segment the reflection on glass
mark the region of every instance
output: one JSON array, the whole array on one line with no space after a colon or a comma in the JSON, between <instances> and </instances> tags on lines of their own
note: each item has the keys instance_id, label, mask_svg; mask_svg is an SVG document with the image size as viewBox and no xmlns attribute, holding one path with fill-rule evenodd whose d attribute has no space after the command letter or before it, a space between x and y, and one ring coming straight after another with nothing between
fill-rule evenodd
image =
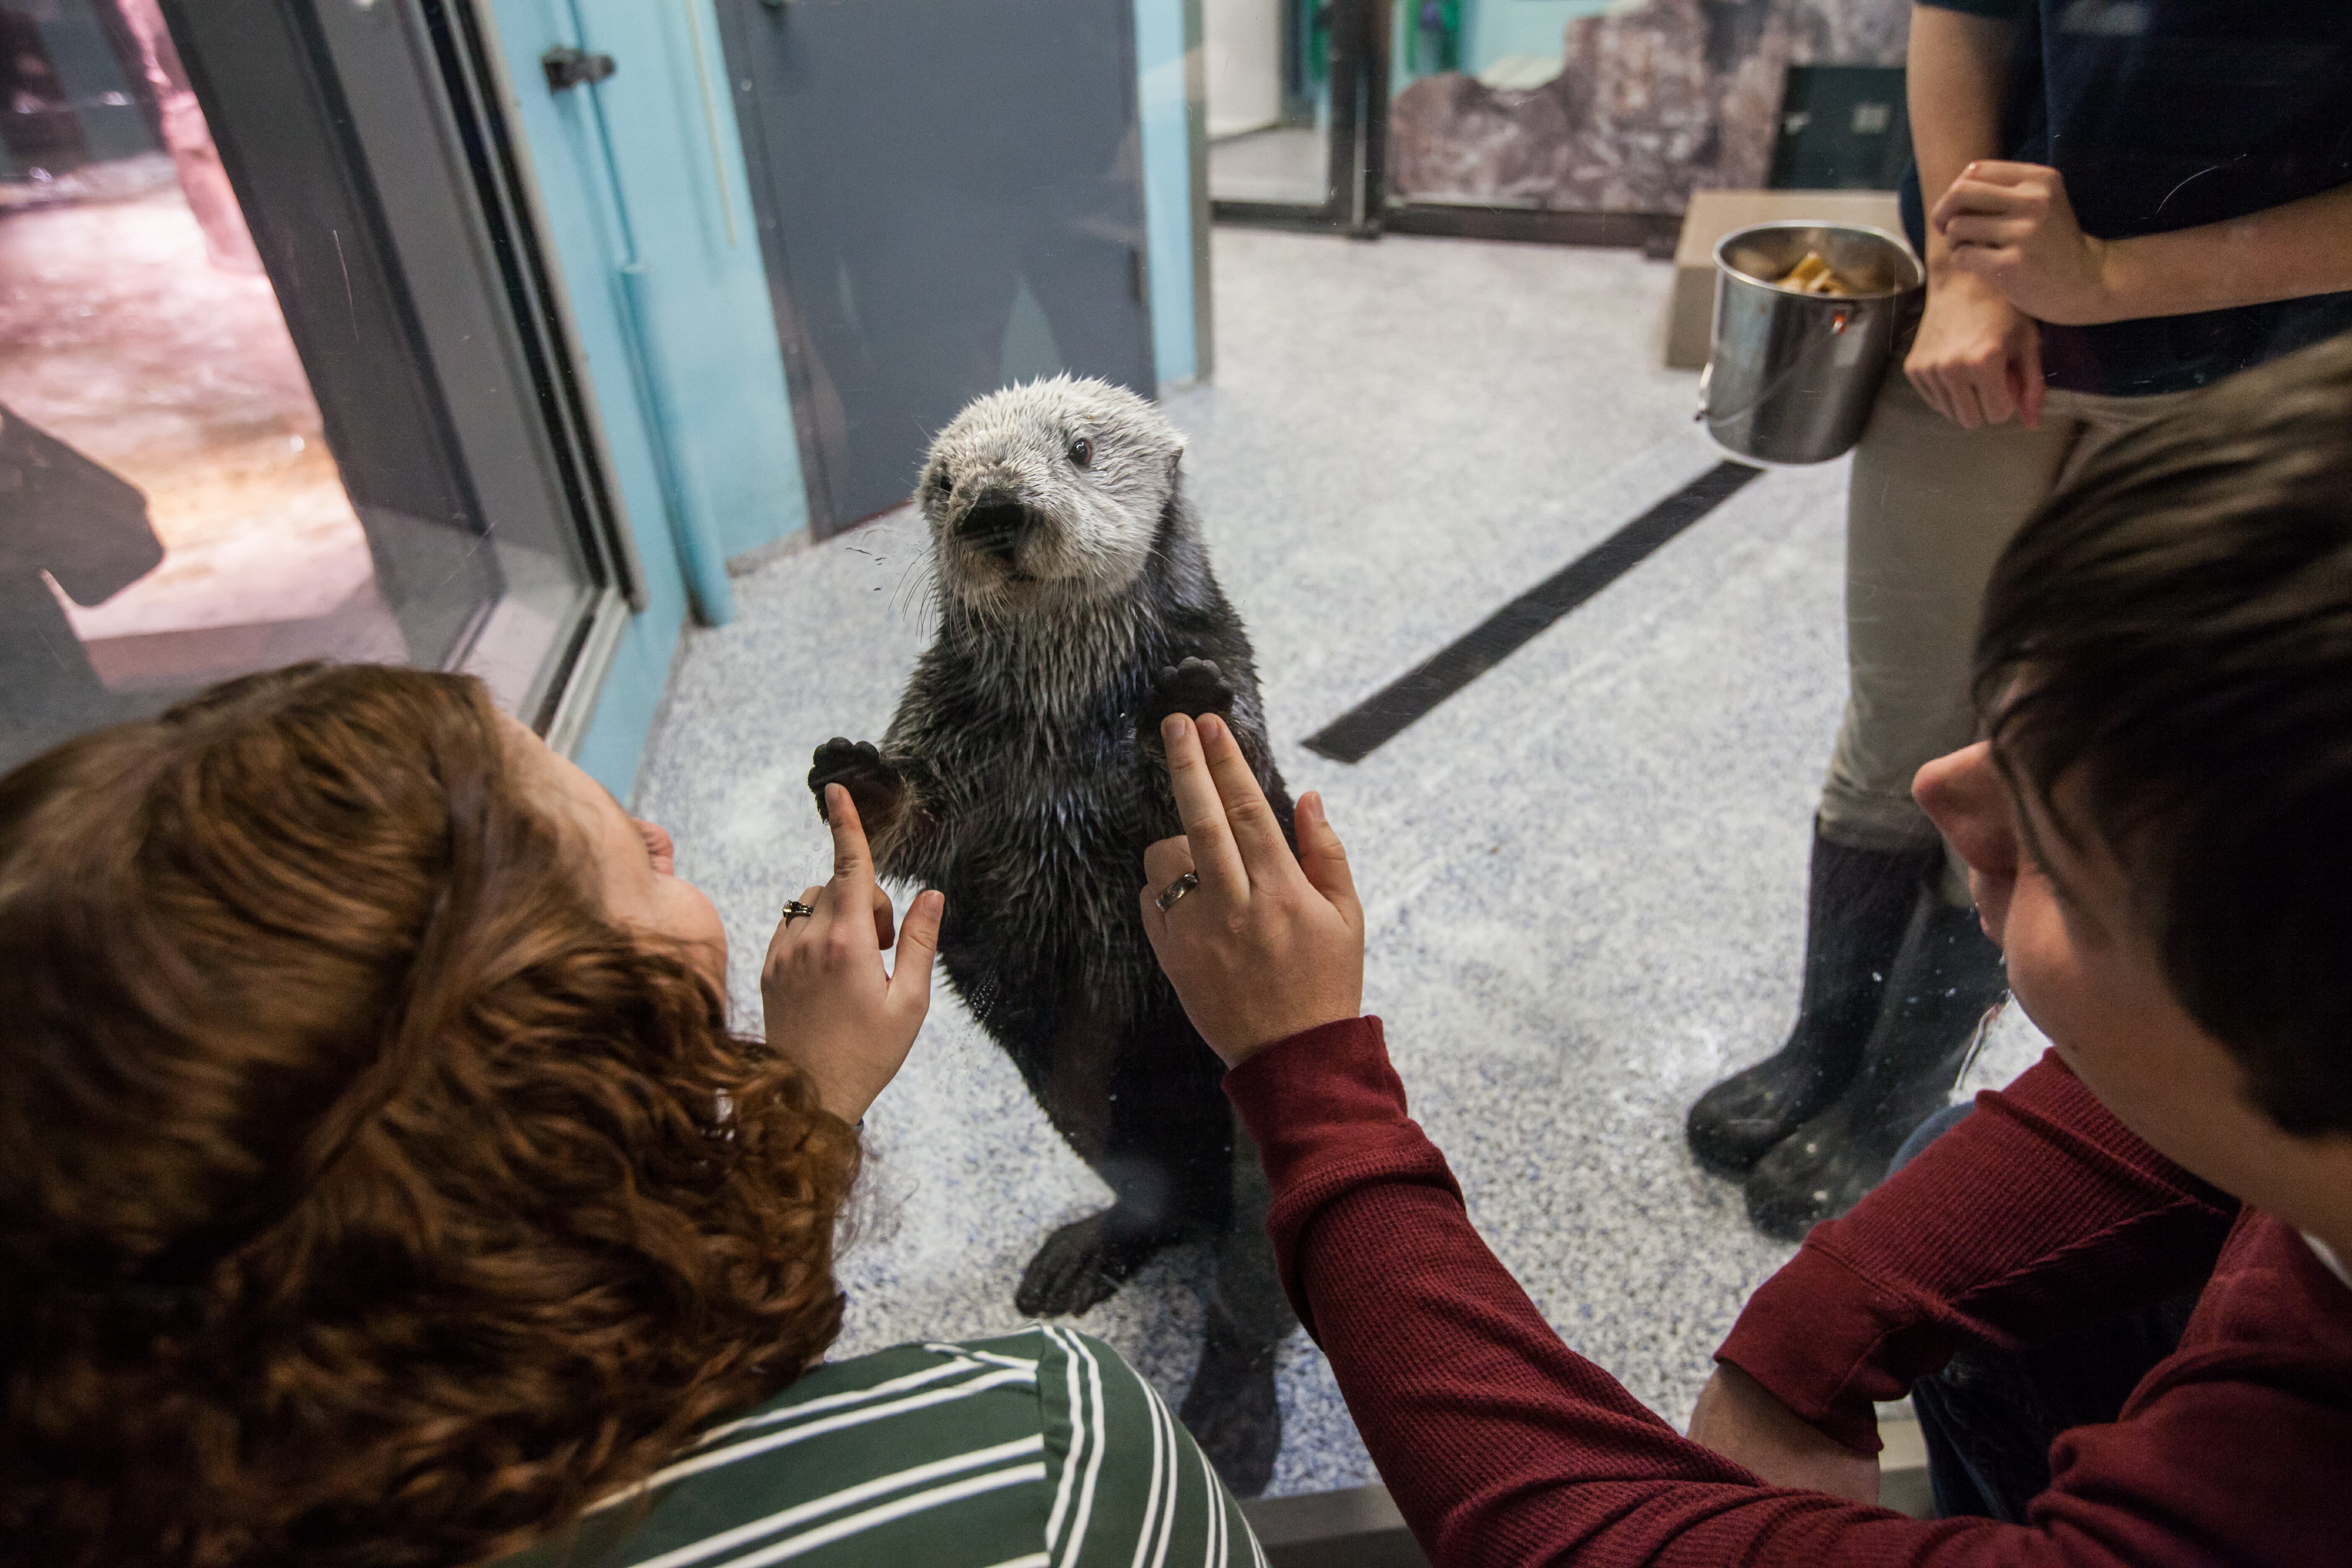
<instances>
[{"instance_id":1,"label":"reflection on glass","mask_svg":"<svg viewBox=\"0 0 2352 1568\"><path fill-rule=\"evenodd\" d=\"M157 706L163 694L304 658L404 661L405 642L376 588L368 542L321 435L321 415L154 0L0 9L5 37L5 160L0 174L0 477L9 500L0 529L0 678L6 685L4 764L79 729Z\"/></svg>"},{"instance_id":2,"label":"reflection on glass","mask_svg":"<svg viewBox=\"0 0 2352 1568\"><path fill-rule=\"evenodd\" d=\"M1791 69L1821 61L1857 68L1895 68L1904 64L1904 8L1864 0L1831 0L1811 32L1784 8L1759 4L1700 6L1664 0L1603 5L1492 5L1480 7L1467 37L1448 23L1453 0L1409 0L1401 31L1388 161L1391 195L1407 200L1591 212L1677 213L1697 188L1762 188L1770 171L1785 80ZM1885 141L1893 110L1877 107L1852 122L1853 134Z\"/></svg>"},{"instance_id":3,"label":"reflection on glass","mask_svg":"<svg viewBox=\"0 0 2352 1568\"><path fill-rule=\"evenodd\" d=\"M1210 193L1215 200L1321 205L1329 195L1329 0L1205 0L1202 15Z\"/></svg>"}]
</instances>

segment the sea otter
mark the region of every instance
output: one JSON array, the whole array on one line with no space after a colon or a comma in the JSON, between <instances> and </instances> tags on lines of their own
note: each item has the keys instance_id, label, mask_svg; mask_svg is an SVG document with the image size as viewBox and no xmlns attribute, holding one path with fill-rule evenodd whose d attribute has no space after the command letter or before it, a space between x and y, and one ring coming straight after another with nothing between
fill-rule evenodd
<instances>
[{"instance_id":1,"label":"sea otter","mask_svg":"<svg viewBox=\"0 0 2352 1568\"><path fill-rule=\"evenodd\" d=\"M818 749L808 780L821 805L826 783L850 789L884 877L943 889L947 902L940 952L951 984L1016 1066L1055 1127L1114 1191L1113 1205L1055 1231L1026 1268L1014 1300L1034 1316L1082 1312L1108 1296L1160 1247L1191 1236L1213 1239L1219 1257L1202 1363L1181 1414L1236 1492L1263 1490L1280 1439L1273 1382L1273 1347L1289 1326L1264 1232L1264 1179L1220 1089L1221 1065L1191 1025L1150 951L1136 900L1145 847L1181 830L1164 770L1158 725L1171 711L1224 715L1288 833L1293 806L1270 754L1249 640L1212 569L1181 475L1183 440L1147 402L1108 383L1062 376L992 393L967 406L935 439L914 499L929 528L939 631L919 660L880 747L835 738Z\"/></svg>"}]
</instances>

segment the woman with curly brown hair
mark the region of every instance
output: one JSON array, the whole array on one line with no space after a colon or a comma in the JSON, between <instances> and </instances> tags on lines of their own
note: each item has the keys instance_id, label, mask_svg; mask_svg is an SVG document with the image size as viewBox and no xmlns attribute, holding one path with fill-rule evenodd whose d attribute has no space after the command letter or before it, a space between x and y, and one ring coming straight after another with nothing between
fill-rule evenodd
<instances>
[{"instance_id":1,"label":"woman with curly brown hair","mask_svg":"<svg viewBox=\"0 0 2352 1568\"><path fill-rule=\"evenodd\" d=\"M941 900L920 894L896 936L847 796L832 792L835 875L777 930L762 973L765 1040L731 1034L723 999L727 937L709 900L673 874L669 840L492 707L473 680L390 668L308 667L231 682L162 716L80 737L0 781L0 1561L44 1564L478 1564L520 1552L516 1563L1095 1563L1145 1554L1247 1563L1255 1549L1238 1510L1154 1394L1106 1347L1059 1327L822 1363L844 1310L831 1270L834 1226L858 1171L857 1121L902 1062L925 1016Z\"/></svg>"}]
</instances>

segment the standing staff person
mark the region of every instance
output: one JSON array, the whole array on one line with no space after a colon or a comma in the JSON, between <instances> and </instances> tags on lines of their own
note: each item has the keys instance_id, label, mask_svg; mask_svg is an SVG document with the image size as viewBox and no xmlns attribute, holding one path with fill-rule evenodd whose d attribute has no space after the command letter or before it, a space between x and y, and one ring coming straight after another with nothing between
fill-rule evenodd
<instances>
[{"instance_id":1,"label":"standing staff person","mask_svg":"<svg viewBox=\"0 0 2352 1568\"><path fill-rule=\"evenodd\" d=\"M2174 407L2187 393L2352 327L2352 5L2336 0L1918 0L1912 16L1907 85L1916 165L1904 190L1906 227L1927 265L1927 306L1899 376L1888 376L1856 453L1849 493L1847 583L1850 696L1815 822L1800 1016L1781 1050L1711 1088L1689 1112L1687 1136L1704 1164L1744 1178L1749 1215L1767 1233L1794 1240L1875 1185L1907 1133L1948 1097L1975 1025L2005 984L1998 954L1979 931L1957 863L1909 792L1918 767L1972 738L1967 672L1978 607L1991 564L2029 511L2105 446Z\"/></svg>"}]
</instances>

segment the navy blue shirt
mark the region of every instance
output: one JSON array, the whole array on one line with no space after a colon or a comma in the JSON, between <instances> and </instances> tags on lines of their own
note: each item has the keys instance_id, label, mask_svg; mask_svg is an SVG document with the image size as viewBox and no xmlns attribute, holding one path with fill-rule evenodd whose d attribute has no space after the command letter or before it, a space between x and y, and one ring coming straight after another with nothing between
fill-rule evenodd
<instances>
[{"instance_id":1,"label":"navy blue shirt","mask_svg":"<svg viewBox=\"0 0 2352 1568\"><path fill-rule=\"evenodd\" d=\"M2084 232L2105 240L2189 228L2257 213L2352 181L2352 0L1916 0L1917 4L2011 22L2018 30L2001 132L2008 159L2058 168ZM2051 384L2090 392L2138 395L2189 389L2352 329L2352 291L2242 308L2082 327L2043 326L2044 365ZM1925 222L1916 163L1901 192L1906 226L1924 255Z\"/></svg>"}]
</instances>

